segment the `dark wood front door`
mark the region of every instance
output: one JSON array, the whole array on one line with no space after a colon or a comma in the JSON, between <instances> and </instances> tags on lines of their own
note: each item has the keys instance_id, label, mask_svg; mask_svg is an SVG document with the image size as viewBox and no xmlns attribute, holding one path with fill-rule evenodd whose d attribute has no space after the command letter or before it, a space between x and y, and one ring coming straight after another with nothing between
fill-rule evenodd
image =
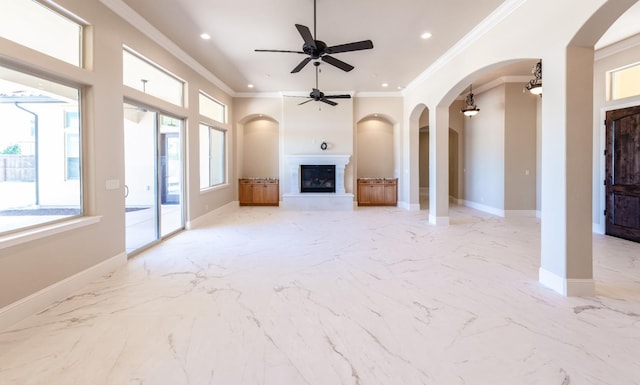
<instances>
[{"instance_id":1,"label":"dark wood front door","mask_svg":"<svg viewBox=\"0 0 640 385\"><path fill-rule=\"evenodd\" d=\"M606 234L635 241L640 243L640 106L606 112L606 141L607 145L605 153L606 159Z\"/></svg>"}]
</instances>

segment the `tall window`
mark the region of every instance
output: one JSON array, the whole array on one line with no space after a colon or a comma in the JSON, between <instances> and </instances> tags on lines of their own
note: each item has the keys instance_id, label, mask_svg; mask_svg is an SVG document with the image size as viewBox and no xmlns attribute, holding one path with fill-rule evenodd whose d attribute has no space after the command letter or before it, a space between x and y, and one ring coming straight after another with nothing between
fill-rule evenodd
<instances>
[{"instance_id":1,"label":"tall window","mask_svg":"<svg viewBox=\"0 0 640 385\"><path fill-rule=\"evenodd\" d=\"M226 123L226 106L203 92L200 92L199 97L199 111L200 115L207 117L221 123Z\"/></svg>"},{"instance_id":2,"label":"tall window","mask_svg":"<svg viewBox=\"0 0 640 385\"><path fill-rule=\"evenodd\" d=\"M0 233L11 231L82 214L81 154L80 93L79 89L0 66L0 162Z\"/></svg>"},{"instance_id":3,"label":"tall window","mask_svg":"<svg viewBox=\"0 0 640 385\"><path fill-rule=\"evenodd\" d=\"M226 132L204 124L200 124L199 132L200 144L200 188L203 189L226 183Z\"/></svg>"},{"instance_id":4,"label":"tall window","mask_svg":"<svg viewBox=\"0 0 640 385\"><path fill-rule=\"evenodd\" d=\"M615 100L628 97L636 96L640 95L640 63L636 63L610 72L610 85L611 89L610 92L611 100Z\"/></svg>"},{"instance_id":5,"label":"tall window","mask_svg":"<svg viewBox=\"0 0 640 385\"><path fill-rule=\"evenodd\" d=\"M126 48L123 51L123 84L178 106L184 106L184 90L185 82L164 69L130 50Z\"/></svg>"},{"instance_id":6,"label":"tall window","mask_svg":"<svg viewBox=\"0 0 640 385\"><path fill-rule=\"evenodd\" d=\"M0 37L10 40L76 66L81 66L82 25L59 14L32 0L2 0L0 8Z\"/></svg>"}]
</instances>

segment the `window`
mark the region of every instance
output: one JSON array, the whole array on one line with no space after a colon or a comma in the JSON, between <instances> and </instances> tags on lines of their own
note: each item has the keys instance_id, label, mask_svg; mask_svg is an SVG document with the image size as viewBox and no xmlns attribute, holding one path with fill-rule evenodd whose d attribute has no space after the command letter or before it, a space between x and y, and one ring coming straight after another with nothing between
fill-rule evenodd
<instances>
[{"instance_id":1,"label":"window","mask_svg":"<svg viewBox=\"0 0 640 385\"><path fill-rule=\"evenodd\" d=\"M82 26L75 22L47 8L38 2L30 0L3 0L0 15L0 36L11 41L28 47L76 66L81 66Z\"/></svg>"},{"instance_id":2,"label":"window","mask_svg":"<svg viewBox=\"0 0 640 385\"><path fill-rule=\"evenodd\" d=\"M123 51L123 84L178 106L184 106L184 90L185 82L153 63L125 48Z\"/></svg>"},{"instance_id":3,"label":"window","mask_svg":"<svg viewBox=\"0 0 640 385\"><path fill-rule=\"evenodd\" d=\"M611 100L613 100L640 95L640 63L636 63L629 66L619 69L610 72L610 86L611 88L610 92Z\"/></svg>"},{"instance_id":4,"label":"window","mask_svg":"<svg viewBox=\"0 0 640 385\"><path fill-rule=\"evenodd\" d=\"M80 93L79 89L0 66L0 163L0 233L12 231L82 214L81 161Z\"/></svg>"},{"instance_id":5,"label":"window","mask_svg":"<svg viewBox=\"0 0 640 385\"><path fill-rule=\"evenodd\" d=\"M199 97L199 111L200 115L207 117L214 120L222 123L226 123L226 106L218 101L202 92L200 92Z\"/></svg>"},{"instance_id":6,"label":"window","mask_svg":"<svg viewBox=\"0 0 640 385\"><path fill-rule=\"evenodd\" d=\"M204 124L200 124L199 134L200 140L200 188L203 189L226 183L226 150L226 136L226 132Z\"/></svg>"}]
</instances>

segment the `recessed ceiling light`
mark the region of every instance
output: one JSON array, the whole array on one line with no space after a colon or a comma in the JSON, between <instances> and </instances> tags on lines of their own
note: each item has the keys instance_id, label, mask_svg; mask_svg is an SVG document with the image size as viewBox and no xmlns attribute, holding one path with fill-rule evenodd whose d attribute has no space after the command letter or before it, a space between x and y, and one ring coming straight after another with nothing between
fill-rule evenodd
<instances>
[{"instance_id":1,"label":"recessed ceiling light","mask_svg":"<svg viewBox=\"0 0 640 385\"><path fill-rule=\"evenodd\" d=\"M432 36L433 35L429 32L424 32L420 37L425 40L431 38Z\"/></svg>"},{"instance_id":2,"label":"recessed ceiling light","mask_svg":"<svg viewBox=\"0 0 640 385\"><path fill-rule=\"evenodd\" d=\"M397 86L398 91L399 90L401 90L405 87L401 86Z\"/></svg>"},{"instance_id":3,"label":"recessed ceiling light","mask_svg":"<svg viewBox=\"0 0 640 385\"><path fill-rule=\"evenodd\" d=\"M390 85L387 83L382 83L381 86L386 88L387 87Z\"/></svg>"},{"instance_id":4,"label":"recessed ceiling light","mask_svg":"<svg viewBox=\"0 0 640 385\"><path fill-rule=\"evenodd\" d=\"M206 33L202 33L200 36L202 39L207 40L211 39L211 36L210 35Z\"/></svg>"},{"instance_id":5,"label":"recessed ceiling light","mask_svg":"<svg viewBox=\"0 0 640 385\"><path fill-rule=\"evenodd\" d=\"M254 85L252 84L248 84L247 87L250 88L254 88Z\"/></svg>"}]
</instances>

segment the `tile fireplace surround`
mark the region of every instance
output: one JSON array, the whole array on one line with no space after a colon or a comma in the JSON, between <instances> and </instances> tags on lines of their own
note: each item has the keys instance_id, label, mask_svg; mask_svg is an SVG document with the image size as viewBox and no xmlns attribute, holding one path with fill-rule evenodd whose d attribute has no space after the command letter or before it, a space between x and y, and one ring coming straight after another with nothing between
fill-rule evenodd
<instances>
[{"instance_id":1,"label":"tile fireplace surround","mask_svg":"<svg viewBox=\"0 0 640 385\"><path fill-rule=\"evenodd\" d=\"M349 163L350 155L346 154L311 154L307 155L286 155L286 163L289 173L289 192L284 194L282 198L282 207L287 209L300 210L353 210L354 206L354 195L345 191L345 167ZM335 180L336 193L300 193L300 165L335 165Z\"/></svg>"}]
</instances>

